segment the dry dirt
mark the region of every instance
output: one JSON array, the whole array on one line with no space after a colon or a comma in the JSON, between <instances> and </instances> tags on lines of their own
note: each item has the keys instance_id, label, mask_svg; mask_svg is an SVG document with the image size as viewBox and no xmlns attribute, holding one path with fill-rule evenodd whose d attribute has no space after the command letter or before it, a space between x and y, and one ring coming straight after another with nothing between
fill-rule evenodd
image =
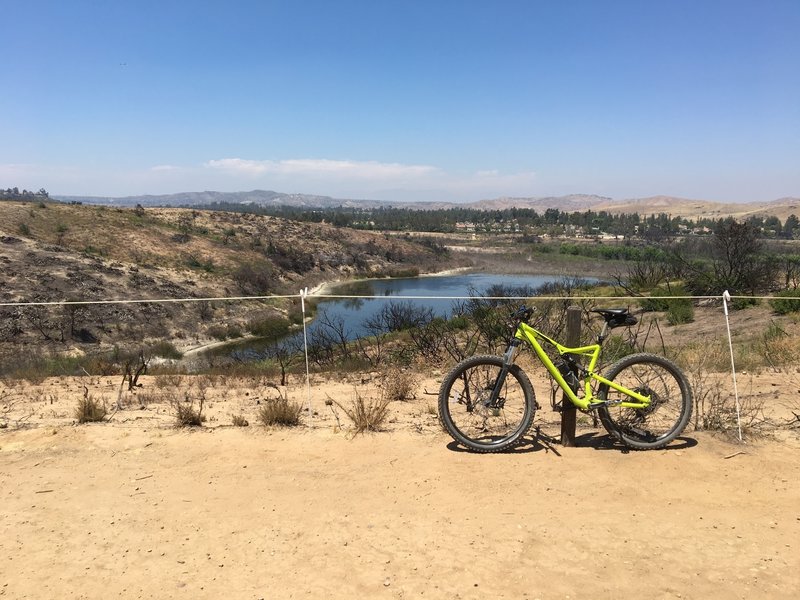
<instances>
[{"instance_id":1,"label":"dry dirt","mask_svg":"<svg viewBox=\"0 0 800 600\"><path fill-rule=\"evenodd\" d=\"M536 415L541 434L511 453L483 456L462 451L438 427L434 410L438 373L419 383L416 400L393 402L385 432L354 436L341 409L337 420L325 399L347 404L357 392L375 398L380 380L331 383L311 378L310 395L301 381L281 392L312 407L298 429L267 428L255 422L256 409L277 390L253 386L253 382L203 377L144 379L137 395L123 394L123 409L101 424L75 425L73 412L86 384L92 395L115 404L120 382L111 378L49 379L35 385L0 384L5 429L0 431L0 598L485 598L796 598L800 583L800 438L792 431L740 445L706 433L689 432L667 450L631 453L610 444L601 430L580 427L578 448L565 448L551 441L559 433L556 414L549 411L543 383L533 380L544 408ZM168 399L205 395L208 420L202 429L176 429ZM232 414L245 415L250 427L232 427Z\"/></svg>"}]
</instances>

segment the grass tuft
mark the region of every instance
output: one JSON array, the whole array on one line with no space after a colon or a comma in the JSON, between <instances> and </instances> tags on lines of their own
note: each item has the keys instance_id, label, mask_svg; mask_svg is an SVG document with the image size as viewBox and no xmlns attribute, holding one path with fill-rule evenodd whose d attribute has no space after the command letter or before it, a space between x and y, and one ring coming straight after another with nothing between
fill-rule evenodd
<instances>
[{"instance_id":1,"label":"grass tuft","mask_svg":"<svg viewBox=\"0 0 800 600\"><path fill-rule=\"evenodd\" d=\"M107 414L107 409L105 403L98 400L89 395L88 388L84 387L84 397L79 401L75 411L75 417L79 423L96 422L100 422L104 420Z\"/></svg>"},{"instance_id":2,"label":"grass tuft","mask_svg":"<svg viewBox=\"0 0 800 600\"><path fill-rule=\"evenodd\" d=\"M172 400L172 406L175 411L176 423L176 427L200 427L206 421L206 417L202 413L205 398L203 393L200 399L198 409L195 408L194 400L183 402L179 400Z\"/></svg>"},{"instance_id":3,"label":"grass tuft","mask_svg":"<svg viewBox=\"0 0 800 600\"><path fill-rule=\"evenodd\" d=\"M233 426L238 427L248 427L249 423L243 415L239 414L237 415L232 415L232 422Z\"/></svg>"},{"instance_id":4,"label":"grass tuft","mask_svg":"<svg viewBox=\"0 0 800 600\"><path fill-rule=\"evenodd\" d=\"M354 425L356 434L368 431L375 432L382 431L389 414L389 405L390 401L384 397L380 397L376 399L368 400L357 390L355 390L355 396L350 406L345 406L335 401L334 403L341 408Z\"/></svg>"},{"instance_id":5,"label":"grass tuft","mask_svg":"<svg viewBox=\"0 0 800 600\"><path fill-rule=\"evenodd\" d=\"M387 399L396 401L411 400L416 397L415 391L418 384L416 375L404 369L392 368L385 375L384 391Z\"/></svg>"},{"instance_id":6,"label":"grass tuft","mask_svg":"<svg viewBox=\"0 0 800 600\"><path fill-rule=\"evenodd\" d=\"M258 418L261 423L266 426L287 426L287 427L300 425L301 419L302 406L294 402L290 402L284 398L274 399L266 400L258 412Z\"/></svg>"}]
</instances>

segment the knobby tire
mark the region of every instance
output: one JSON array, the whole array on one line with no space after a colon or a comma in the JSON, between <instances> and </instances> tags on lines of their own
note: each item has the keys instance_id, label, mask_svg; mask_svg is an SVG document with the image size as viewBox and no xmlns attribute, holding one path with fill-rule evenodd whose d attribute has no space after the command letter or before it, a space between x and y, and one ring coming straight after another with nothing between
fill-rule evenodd
<instances>
[{"instance_id":1,"label":"knobby tire","mask_svg":"<svg viewBox=\"0 0 800 600\"><path fill-rule=\"evenodd\" d=\"M631 448L643 450L663 448L681 434L690 420L693 405L690 385L682 371L671 361L659 355L640 353L625 357L613 365L604 373L604 377L651 398L652 404L646 409L623 408L612 404L618 400L628 401L629 397L606 385L601 385L598 390L598 400L611 403L598 409L598 416L609 434Z\"/></svg>"},{"instance_id":2,"label":"knobby tire","mask_svg":"<svg viewBox=\"0 0 800 600\"><path fill-rule=\"evenodd\" d=\"M466 359L455 366L444 379L440 388L438 404L440 422L454 440L473 451L487 453L504 451L521 443L532 423L536 408L535 395L528 376L516 365L510 365L497 402L491 398L495 383L503 368L503 357L482 355Z\"/></svg>"}]
</instances>

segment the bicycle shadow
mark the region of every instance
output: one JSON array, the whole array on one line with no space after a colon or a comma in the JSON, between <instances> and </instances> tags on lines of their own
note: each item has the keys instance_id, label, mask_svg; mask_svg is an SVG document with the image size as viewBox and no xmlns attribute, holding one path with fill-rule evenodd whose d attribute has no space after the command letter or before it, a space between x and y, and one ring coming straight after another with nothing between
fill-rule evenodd
<instances>
[{"instance_id":1,"label":"bicycle shadow","mask_svg":"<svg viewBox=\"0 0 800 600\"><path fill-rule=\"evenodd\" d=\"M546 454L551 453L558 457L562 456L559 448L564 448L559 437L551 436L537 429L533 436L528 436L516 447L499 452L501 454L527 454L544 451ZM588 448L600 451L617 451L623 454L631 453L632 449L617 440L610 435L596 432L590 432L576 436L574 448ZM664 451L671 451L688 449L698 445L697 439L686 436L680 436L659 450ZM475 453L474 451L459 444L455 441L451 441L446 446L451 452L468 453Z\"/></svg>"},{"instance_id":2,"label":"bicycle shadow","mask_svg":"<svg viewBox=\"0 0 800 600\"><path fill-rule=\"evenodd\" d=\"M614 450L626 454L634 450L610 435L596 432L590 432L576 436L575 443L575 447L587 447L596 450L603 451ZM660 450L665 451L683 450L697 446L699 442L694 438L683 435L678 437Z\"/></svg>"},{"instance_id":3,"label":"bicycle shadow","mask_svg":"<svg viewBox=\"0 0 800 600\"><path fill-rule=\"evenodd\" d=\"M533 436L526 436L520 444L512 448L497 453L500 454L527 454L544 451L546 454L551 452L557 456L561 456L557 448L560 444L559 440L543 432L537 427ZM453 440L447 444L447 448L452 452L467 453L476 453L476 452L459 444L459 443Z\"/></svg>"}]
</instances>

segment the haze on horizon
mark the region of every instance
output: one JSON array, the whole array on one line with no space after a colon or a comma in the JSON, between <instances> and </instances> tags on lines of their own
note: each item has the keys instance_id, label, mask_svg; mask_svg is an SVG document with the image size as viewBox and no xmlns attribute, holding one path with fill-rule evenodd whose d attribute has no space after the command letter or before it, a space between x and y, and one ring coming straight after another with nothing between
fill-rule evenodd
<instances>
[{"instance_id":1,"label":"haze on horizon","mask_svg":"<svg viewBox=\"0 0 800 600\"><path fill-rule=\"evenodd\" d=\"M766 201L800 194L800 3L793 0L677 0L669 3L500 0L490 4L470 0L392 3L361 0L287 2L257 1L195 3L188 0L124 2L32 0L6 5L0 107L0 187L45 188L53 195L124 196L212 190L225 192L257 189L392 201L471 201L504 196L527 197L586 193L621 199L664 195L723 202Z\"/></svg>"}]
</instances>

